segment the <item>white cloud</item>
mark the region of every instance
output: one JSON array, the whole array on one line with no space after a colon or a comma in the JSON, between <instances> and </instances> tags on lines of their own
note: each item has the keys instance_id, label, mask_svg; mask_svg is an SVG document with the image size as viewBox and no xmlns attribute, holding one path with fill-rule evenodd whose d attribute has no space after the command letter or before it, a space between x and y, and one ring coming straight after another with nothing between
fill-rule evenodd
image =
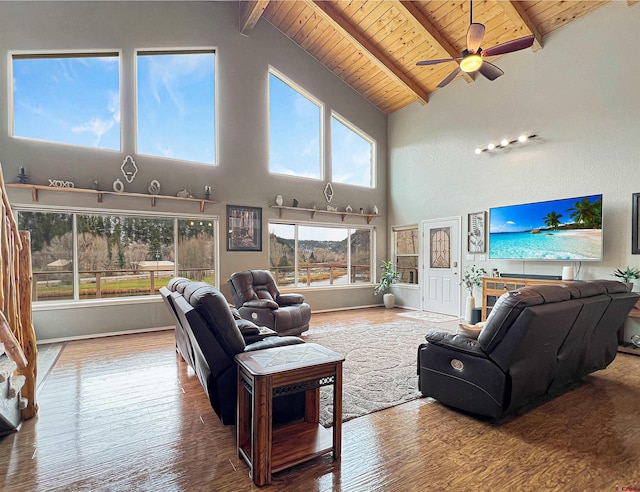
<instances>
[{"instance_id":1,"label":"white cloud","mask_svg":"<svg viewBox=\"0 0 640 492\"><path fill-rule=\"evenodd\" d=\"M115 125L120 123L120 103L119 94L109 90L107 104L107 110L111 116L110 120L98 117L91 118L88 122L72 127L71 130L74 133L89 133L96 136L93 146L99 147L103 135L109 132Z\"/></svg>"},{"instance_id":2,"label":"white cloud","mask_svg":"<svg viewBox=\"0 0 640 492\"><path fill-rule=\"evenodd\" d=\"M164 147L159 144L156 144L155 146L159 154L164 157L171 158L175 157L175 154L172 147L170 146L166 146Z\"/></svg>"},{"instance_id":3,"label":"white cloud","mask_svg":"<svg viewBox=\"0 0 640 492\"><path fill-rule=\"evenodd\" d=\"M515 225L516 223L512 221L506 221L506 224L511 225Z\"/></svg>"},{"instance_id":4,"label":"white cloud","mask_svg":"<svg viewBox=\"0 0 640 492\"><path fill-rule=\"evenodd\" d=\"M198 72L210 71L211 67L211 61L210 54L204 55L175 55L158 57L150 56L149 61L149 81L150 85L149 90L158 104L162 103L161 91L164 90L173 104L181 114L185 114L185 96L179 89L182 81L197 78L203 73L198 74Z\"/></svg>"},{"instance_id":5,"label":"white cloud","mask_svg":"<svg viewBox=\"0 0 640 492\"><path fill-rule=\"evenodd\" d=\"M108 111L112 114L113 119L118 123L120 123L120 98L118 93L110 91L109 94L109 98L107 106Z\"/></svg>"},{"instance_id":6,"label":"white cloud","mask_svg":"<svg viewBox=\"0 0 640 492\"><path fill-rule=\"evenodd\" d=\"M94 147L99 147L102 136L108 132L115 125L116 121L113 119L106 120L99 118L92 118L89 122L71 128L73 133L89 133L96 136L94 143Z\"/></svg>"}]
</instances>

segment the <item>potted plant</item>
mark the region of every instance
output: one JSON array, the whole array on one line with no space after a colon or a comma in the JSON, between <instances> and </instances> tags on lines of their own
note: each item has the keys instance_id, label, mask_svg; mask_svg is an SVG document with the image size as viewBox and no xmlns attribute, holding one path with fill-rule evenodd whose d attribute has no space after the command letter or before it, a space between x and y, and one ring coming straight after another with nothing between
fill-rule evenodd
<instances>
[{"instance_id":1,"label":"potted plant","mask_svg":"<svg viewBox=\"0 0 640 492\"><path fill-rule=\"evenodd\" d=\"M640 270L629 266L627 266L625 270L617 269L611 275L618 278L628 286L631 292L633 285L632 280L636 280L636 279L640 278Z\"/></svg>"},{"instance_id":2,"label":"potted plant","mask_svg":"<svg viewBox=\"0 0 640 492\"><path fill-rule=\"evenodd\" d=\"M465 268L460 284L465 286L469 293L466 301L465 318L469 323L472 318L472 312L475 307L475 299L473 296L473 291L474 287L482 285L482 277L488 275L485 269L481 267L479 268L474 265L470 267Z\"/></svg>"},{"instance_id":3,"label":"potted plant","mask_svg":"<svg viewBox=\"0 0 640 492\"><path fill-rule=\"evenodd\" d=\"M400 279L400 273L394 270L393 263L390 261L383 260L380 265L382 273L374 290L375 294L383 293L383 301L386 308L393 308L395 303L395 295L389 292L388 291L391 285Z\"/></svg>"}]
</instances>

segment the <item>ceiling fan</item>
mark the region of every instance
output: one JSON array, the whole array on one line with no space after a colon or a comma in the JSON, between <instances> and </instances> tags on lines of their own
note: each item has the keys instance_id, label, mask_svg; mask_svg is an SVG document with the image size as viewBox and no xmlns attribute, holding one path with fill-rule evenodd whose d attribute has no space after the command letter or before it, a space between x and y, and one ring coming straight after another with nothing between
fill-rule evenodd
<instances>
[{"instance_id":1,"label":"ceiling fan","mask_svg":"<svg viewBox=\"0 0 640 492\"><path fill-rule=\"evenodd\" d=\"M534 36L532 35L513 40L482 50L481 46L485 32L485 27L482 23L473 23L473 13L472 0L470 0L470 25L467 31L467 48L462 52L460 57L431 60L425 60L417 62L417 66L424 66L453 61L460 61L459 66L437 85L438 89L444 87L448 84L462 71L469 73L480 72L483 76L492 81L505 73L497 66L485 60L486 57L496 56L529 48L534 43Z\"/></svg>"}]
</instances>

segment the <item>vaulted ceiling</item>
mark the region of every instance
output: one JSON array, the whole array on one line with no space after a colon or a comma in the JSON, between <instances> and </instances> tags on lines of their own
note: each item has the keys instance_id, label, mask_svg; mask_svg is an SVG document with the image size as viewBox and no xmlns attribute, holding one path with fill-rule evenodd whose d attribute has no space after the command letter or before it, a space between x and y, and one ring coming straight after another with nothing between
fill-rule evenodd
<instances>
[{"instance_id":1,"label":"vaulted ceiling","mask_svg":"<svg viewBox=\"0 0 640 492\"><path fill-rule=\"evenodd\" d=\"M459 62L451 61L429 66L415 66L419 60L459 57L466 46L466 35L470 20L469 0L424 0L412 1L390 0L333 0L327 1L305 0L256 0L240 2L240 29L246 35L262 17L268 21L385 113L391 113L415 101L427 103L432 92L439 90L437 86L457 67ZM606 4L609 0L474 0L473 5L473 21L484 24L486 31L482 45L483 50L517 38L533 35L535 40L531 49L536 50L543 48L545 35ZM475 75L462 72L458 76L470 83L474 81ZM640 0L627 0L629 6ZM505 56L518 56L517 52Z\"/></svg>"}]
</instances>

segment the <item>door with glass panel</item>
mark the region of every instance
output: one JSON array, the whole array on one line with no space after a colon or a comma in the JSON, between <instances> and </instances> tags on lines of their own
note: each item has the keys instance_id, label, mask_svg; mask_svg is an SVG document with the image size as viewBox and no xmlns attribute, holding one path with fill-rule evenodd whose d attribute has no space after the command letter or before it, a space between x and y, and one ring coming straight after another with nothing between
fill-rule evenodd
<instances>
[{"instance_id":1,"label":"door with glass panel","mask_svg":"<svg viewBox=\"0 0 640 492\"><path fill-rule=\"evenodd\" d=\"M459 217L431 220L422 222L423 265L424 271L421 282L422 294L422 310L457 316L460 314L460 293L459 276L460 254L460 237L461 221Z\"/></svg>"}]
</instances>

